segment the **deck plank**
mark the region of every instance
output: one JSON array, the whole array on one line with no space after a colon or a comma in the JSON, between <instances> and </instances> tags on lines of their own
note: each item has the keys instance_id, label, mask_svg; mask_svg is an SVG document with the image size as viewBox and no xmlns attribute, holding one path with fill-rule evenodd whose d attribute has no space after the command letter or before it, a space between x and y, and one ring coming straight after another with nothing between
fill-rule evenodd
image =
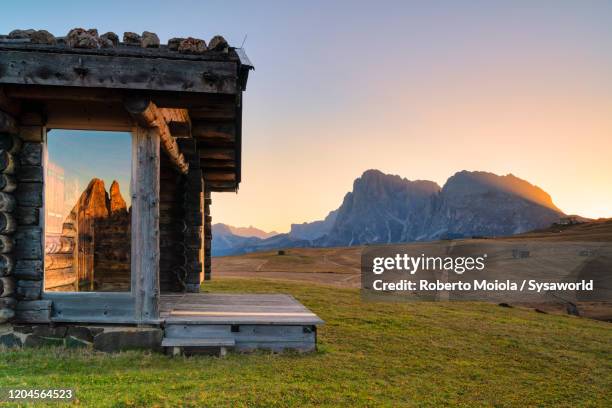
<instances>
[{"instance_id":1,"label":"deck plank","mask_svg":"<svg viewBox=\"0 0 612 408\"><path fill-rule=\"evenodd\" d=\"M165 320L166 324L245 324L268 325L314 325L323 324L322 320L290 295L278 294L223 294L201 293L187 293L185 294L162 294L160 301L160 316Z\"/></svg>"}]
</instances>

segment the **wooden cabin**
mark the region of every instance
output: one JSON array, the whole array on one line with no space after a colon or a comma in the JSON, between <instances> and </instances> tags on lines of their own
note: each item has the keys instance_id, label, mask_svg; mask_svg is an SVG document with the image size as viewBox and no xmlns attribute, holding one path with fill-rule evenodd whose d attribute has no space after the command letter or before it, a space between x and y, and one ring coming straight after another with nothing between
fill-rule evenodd
<instances>
[{"instance_id":1,"label":"wooden cabin","mask_svg":"<svg viewBox=\"0 0 612 408\"><path fill-rule=\"evenodd\" d=\"M130 347L210 348L247 350L257 348L313 350L316 342L316 327L322 320L289 296L200 293L201 283L211 277L211 193L237 192L242 178L241 162L243 94L252 65L242 49L230 47L220 35L208 42L192 38L173 38L164 46L154 33L125 33L121 42L115 33L98 34L96 30L73 29L64 37L55 37L46 31L18 30L0 38L0 322L35 325L27 333L8 330L15 345L39 344L41 339L68 336L76 326L90 333L78 341L99 349ZM126 328L124 338L119 335L118 324Z\"/></svg>"}]
</instances>

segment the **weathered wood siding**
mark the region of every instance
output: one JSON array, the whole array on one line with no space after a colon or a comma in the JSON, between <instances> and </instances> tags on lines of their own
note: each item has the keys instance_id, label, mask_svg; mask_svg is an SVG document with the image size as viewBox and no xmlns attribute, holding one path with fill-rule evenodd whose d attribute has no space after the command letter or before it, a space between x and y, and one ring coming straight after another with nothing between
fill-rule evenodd
<instances>
[{"instance_id":1,"label":"weathered wood siding","mask_svg":"<svg viewBox=\"0 0 612 408\"><path fill-rule=\"evenodd\" d=\"M184 265L185 261L184 257L183 232L185 225L183 220L184 214L183 208L184 180L174 167L166 154L162 153L160 165L160 288L162 292L176 292L184 290L181 283L185 274Z\"/></svg>"},{"instance_id":2,"label":"weathered wood siding","mask_svg":"<svg viewBox=\"0 0 612 408\"><path fill-rule=\"evenodd\" d=\"M203 228L202 224L203 216L203 195L204 187L201 169L199 165L199 157L195 139L179 139L179 144L182 151L189 163L189 170L185 178L185 186L183 206L184 210L184 237L185 277L185 290L189 292L199 292L202 279L203 265Z\"/></svg>"},{"instance_id":3,"label":"weathered wood siding","mask_svg":"<svg viewBox=\"0 0 612 408\"><path fill-rule=\"evenodd\" d=\"M4 49L0 56L0 64L5 68L0 71L0 82L6 84L48 85L52 86L110 88L118 89L217 93L228 94L236 94L240 89L237 76L238 63L234 61L202 61L179 59L173 59L115 56L110 65L108 56L98 55L46 53L42 52L12 51ZM7 44L2 48L11 48Z\"/></svg>"}]
</instances>

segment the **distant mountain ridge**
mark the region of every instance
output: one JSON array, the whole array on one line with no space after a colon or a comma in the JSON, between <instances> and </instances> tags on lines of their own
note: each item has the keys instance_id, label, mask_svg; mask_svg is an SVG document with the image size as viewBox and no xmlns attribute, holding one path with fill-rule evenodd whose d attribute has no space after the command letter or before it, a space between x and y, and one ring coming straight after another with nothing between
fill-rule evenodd
<instances>
[{"instance_id":1,"label":"distant mountain ridge","mask_svg":"<svg viewBox=\"0 0 612 408\"><path fill-rule=\"evenodd\" d=\"M305 240L315 240L324 236L331 230L335 223L337 216L338 210L334 210L329 213L324 220L316 221L309 223L305 222L301 224L291 224L291 228L289 235L291 238Z\"/></svg>"},{"instance_id":2,"label":"distant mountain ridge","mask_svg":"<svg viewBox=\"0 0 612 408\"><path fill-rule=\"evenodd\" d=\"M228 228L232 234L243 237L255 237L265 239L279 234L278 232L274 231L267 232L252 226L246 227L238 227L227 225Z\"/></svg>"},{"instance_id":3,"label":"distant mountain ridge","mask_svg":"<svg viewBox=\"0 0 612 408\"><path fill-rule=\"evenodd\" d=\"M323 220L310 223L292 224L290 233L277 235L266 239L251 238L241 242L240 237L224 238L231 241L231 248L227 245L220 247L213 231L213 255L234 254L289 247L319 247L342 246L419 241L478 236L507 236L547 227L564 215L554 204L549 194L540 188L511 174L500 176L492 173L479 171L460 171L449 178L442 188L435 182L424 180L409 180L396 175L389 175L377 170L367 170L354 181L352 190L346 194L340 207L332 212Z\"/></svg>"}]
</instances>

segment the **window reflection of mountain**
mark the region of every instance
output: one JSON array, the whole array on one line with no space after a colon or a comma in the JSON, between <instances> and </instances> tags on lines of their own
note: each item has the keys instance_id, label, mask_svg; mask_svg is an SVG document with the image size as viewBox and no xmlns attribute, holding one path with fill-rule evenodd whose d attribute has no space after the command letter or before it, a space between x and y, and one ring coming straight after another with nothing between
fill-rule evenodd
<instances>
[{"instance_id":1,"label":"window reflection of mountain","mask_svg":"<svg viewBox=\"0 0 612 408\"><path fill-rule=\"evenodd\" d=\"M119 183L115 181L111 184L110 194L106 191L104 183L101 179L93 178L82 193L66 218L62 222L61 234L54 250L49 246L46 257L46 290L91 291L129 291L130 281L130 212L121 194Z\"/></svg>"}]
</instances>

